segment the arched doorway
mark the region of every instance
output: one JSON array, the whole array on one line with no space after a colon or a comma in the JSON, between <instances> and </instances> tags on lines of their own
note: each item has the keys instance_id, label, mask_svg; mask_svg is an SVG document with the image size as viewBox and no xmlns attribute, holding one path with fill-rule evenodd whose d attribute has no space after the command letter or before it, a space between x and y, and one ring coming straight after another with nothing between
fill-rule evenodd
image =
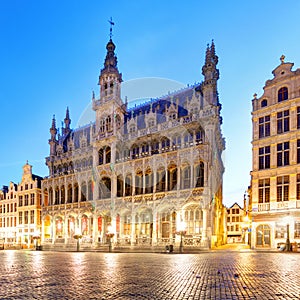
<instances>
[{"instance_id":1,"label":"arched doorway","mask_svg":"<svg viewBox=\"0 0 300 300\"><path fill-rule=\"evenodd\" d=\"M270 226L268 225L259 225L256 229L256 246L259 247L270 247L270 231L271 233Z\"/></svg>"}]
</instances>

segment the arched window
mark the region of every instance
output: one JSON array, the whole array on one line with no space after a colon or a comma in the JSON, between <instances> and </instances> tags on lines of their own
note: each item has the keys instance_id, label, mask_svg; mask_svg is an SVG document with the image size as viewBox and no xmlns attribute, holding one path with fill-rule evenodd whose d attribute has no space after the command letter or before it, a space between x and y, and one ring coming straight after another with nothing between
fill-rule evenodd
<instances>
[{"instance_id":1,"label":"arched window","mask_svg":"<svg viewBox=\"0 0 300 300\"><path fill-rule=\"evenodd\" d=\"M123 155L124 161L128 161L126 160L130 159L130 150L125 148L123 151Z\"/></svg>"},{"instance_id":2,"label":"arched window","mask_svg":"<svg viewBox=\"0 0 300 300\"><path fill-rule=\"evenodd\" d=\"M203 143L204 139L204 131L201 129L200 129L196 131L195 134L195 139L196 145L201 144Z\"/></svg>"},{"instance_id":3,"label":"arched window","mask_svg":"<svg viewBox=\"0 0 300 300\"><path fill-rule=\"evenodd\" d=\"M106 127L106 131L111 131L112 130L111 121L111 116L108 116L106 119L106 125L105 123Z\"/></svg>"},{"instance_id":4,"label":"arched window","mask_svg":"<svg viewBox=\"0 0 300 300\"><path fill-rule=\"evenodd\" d=\"M60 193L60 201L61 199L60 203L62 204L65 204L65 189L64 184L61 188Z\"/></svg>"},{"instance_id":5,"label":"arched window","mask_svg":"<svg viewBox=\"0 0 300 300\"><path fill-rule=\"evenodd\" d=\"M287 87L283 87L279 89L278 94L278 102L280 102L288 99L288 89Z\"/></svg>"},{"instance_id":6,"label":"arched window","mask_svg":"<svg viewBox=\"0 0 300 300\"><path fill-rule=\"evenodd\" d=\"M112 81L110 84L110 94L113 94L113 90L114 84Z\"/></svg>"},{"instance_id":7,"label":"arched window","mask_svg":"<svg viewBox=\"0 0 300 300\"><path fill-rule=\"evenodd\" d=\"M149 155L149 145L147 144L143 144L142 146L142 150L141 154L144 156Z\"/></svg>"},{"instance_id":8,"label":"arched window","mask_svg":"<svg viewBox=\"0 0 300 300\"><path fill-rule=\"evenodd\" d=\"M105 149L105 153L106 157L105 162L106 164L111 162L111 148L107 146Z\"/></svg>"},{"instance_id":9,"label":"arched window","mask_svg":"<svg viewBox=\"0 0 300 300\"><path fill-rule=\"evenodd\" d=\"M267 100L265 99L264 98L261 102L261 107L266 107L268 104Z\"/></svg>"},{"instance_id":10,"label":"arched window","mask_svg":"<svg viewBox=\"0 0 300 300\"><path fill-rule=\"evenodd\" d=\"M88 184L88 199L89 201L93 200L93 194L94 184L92 180L90 180Z\"/></svg>"},{"instance_id":11,"label":"arched window","mask_svg":"<svg viewBox=\"0 0 300 300\"><path fill-rule=\"evenodd\" d=\"M54 204L53 201L53 190L50 186L49 191L49 205L53 205Z\"/></svg>"},{"instance_id":12,"label":"arched window","mask_svg":"<svg viewBox=\"0 0 300 300\"><path fill-rule=\"evenodd\" d=\"M142 171L137 171L135 179L135 194L138 195L143 193L143 175Z\"/></svg>"},{"instance_id":13,"label":"arched window","mask_svg":"<svg viewBox=\"0 0 300 300\"><path fill-rule=\"evenodd\" d=\"M79 200L79 187L77 183L75 183L74 186L74 202L78 202Z\"/></svg>"},{"instance_id":14,"label":"arched window","mask_svg":"<svg viewBox=\"0 0 300 300\"><path fill-rule=\"evenodd\" d=\"M48 195L49 197L47 189L44 189L44 201L43 205L46 206L48 206L49 202L49 200Z\"/></svg>"},{"instance_id":15,"label":"arched window","mask_svg":"<svg viewBox=\"0 0 300 300\"><path fill-rule=\"evenodd\" d=\"M185 209L184 216L184 221L186 225L186 228L187 234L192 235L198 235L201 233L203 225L203 215L201 211L198 207L194 206L190 206Z\"/></svg>"},{"instance_id":16,"label":"arched window","mask_svg":"<svg viewBox=\"0 0 300 300\"><path fill-rule=\"evenodd\" d=\"M151 145L151 149L152 155L154 154L158 154L159 152L159 142L155 140L154 140Z\"/></svg>"},{"instance_id":17,"label":"arched window","mask_svg":"<svg viewBox=\"0 0 300 300\"><path fill-rule=\"evenodd\" d=\"M204 164L205 163L201 162L196 166L195 171L195 187L204 187Z\"/></svg>"},{"instance_id":18,"label":"arched window","mask_svg":"<svg viewBox=\"0 0 300 300\"><path fill-rule=\"evenodd\" d=\"M99 154L99 165L102 165L104 162L104 152L102 147L99 151L98 156Z\"/></svg>"},{"instance_id":19,"label":"arched window","mask_svg":"<svg viewBox=\"0 0 300 300\"><path fill-rule=\"evenodd\" d=\"M177 166L175 165L171 165L170 167L169 165L168 172L168 190L171 191L176 187L177 183Z\"/></svg>"},{"instance_id":20,"label":"arched window","mask_svg":"<svg viewBox=\"0 0 300 300\"><path fill-rule=\"evenodd\" d=\"M185 147L189 147L193 140L193 137L191 133L187 132L184 134L184 145Z\"/></svg>"},{"instance_id":21,"label":"arched window","mask_svg":"<svg viewBox=\"0 0 300 300\"><path fill-rule=\"evenodd\" d=\"M85 182L84 182L81 187L81 201L86 201L87 197L87 187Z\"/></svg>"},{"instance_id":22,"label":"arched window","mask_svg":"<svg viewBox=\"0 0 300 300\"><path fill-rule=\"evenodd\" d=\"M99 129L101 133L105 132L105 120L100 120L100 125Z\"/></svg>"},{"instance_id":23,"label":"arched window","mask_svg":"<svg viewBox=\"0 0 300 300\"><path fill-rule=\"evenodd\" d=\"M182 171L182 177L181 175L182 179L181 177L182 187L183 189L187 189L190 188L191 178L191 167L188 165L184 167Z\"/></svg>"},{"instance_id":24,"label":"arched window","mask_svg":"<svg viewBox=\"0 0 300 300\"><path fill-rule=\"evenodd\" d=\"M153 191L153 173L151 169L150 168L146 170L145 177L145 193L152 193Z\"/></svg>"},{"instance_id":25,"label":"arched window","mask_svg":"<svg viewBox=\"0 0 300 300\"><path fill-rule=\"evenodd\" d=\"M132 194L132 179L131 175L127 175L125 181L125 196L131 196Z\"/></svg>"},{"instance_id":26,"label":"arched window","mask_svg":"<svg viewBox=\"0 0 300 300\"><path fill-rule=\"evenodd\" d=\"M156 187L156 191L159 192L165 191L166 180L165 176L165 172L164 168L160 168L157 172L157 176L156 178L157 182Z\"/></svg>"},{"instance_id":27,"label":"arched window","mask_svg":"<svg viewBox=\"0 0 300 300\"><path fill-rule=\"evenodd\" d=\"M169 151L170 145L170 141L169 139L165 137L165 138L162 139L161 144L161 148L163 152Z\"/></svg>"},{"instance_id":28,"label":"arched window","mask_svg":"<svg viewBox=\"0 0 300 300\"><path fill-rule=\"evenodd\" d=\"M111 197L111 179L108 177L103 177L100 182L99 185L99 198L102 199L106 199Z\"/></svg>"},{"instance_id":29,"label":"arched window","mask_svg":"<svg viewBox=\"0 0 300 300\"><path fill-rule=\"evenodd\" d=\"M122 197L123 195L123 178L120 174L117 178L117 197Z\"/></svg>"},{"instance_id":30,"label":"arched window","mask_svg":"<svg viewBox=\"0 0 300 300\"><path fill-rule=\"evenodd\" d=\"M137 145L133 145L132 150L132 159L138 158L139 154L139 147Z\"/></svg>"},{"instance_id":31,"label":"arched window","mask_svg":"<svg viewBox=\"0 0 300 300\"><path fill-rule=\"evenodd\" d=\"M71 183L68 187L67 196L67 203L72 203L72 187Z\"/></svg>"},{"instance_id":32,"label":"arched window","mask_svg":"<svg viewBox=\"0 0 300 300\"><path fill-rule=\"evenodd\" d=\"M56 187L55 192L55 203L53 204L58 205L59 203L59 191L58 187Z\"/></svg>"}]
</instances>

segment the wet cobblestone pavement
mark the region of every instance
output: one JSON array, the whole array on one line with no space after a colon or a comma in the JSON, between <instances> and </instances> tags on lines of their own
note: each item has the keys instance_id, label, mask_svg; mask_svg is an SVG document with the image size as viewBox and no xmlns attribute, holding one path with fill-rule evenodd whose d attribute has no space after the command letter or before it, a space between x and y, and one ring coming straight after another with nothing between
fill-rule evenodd
<instances>
[{"instance_id":1,"label":"wet cobblestone pavement","mask_svg":"<svg viewBox=\"0 0 300 300\"><path fill-rule=\"evenodd\" d=\"M300 299L300 253L216 252L193 254L116 253L52 252L4 250L0 252L1 271L0 280L0 299L146 299L156 300L161 299L178 299L182 300L199 299Z\"/></svg>"}]
</instances>

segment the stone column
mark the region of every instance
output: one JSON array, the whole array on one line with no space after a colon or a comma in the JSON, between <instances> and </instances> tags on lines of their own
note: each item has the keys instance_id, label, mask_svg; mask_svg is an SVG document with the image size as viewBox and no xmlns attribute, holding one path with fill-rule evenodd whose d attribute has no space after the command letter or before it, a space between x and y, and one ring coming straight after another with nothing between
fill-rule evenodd
<instances>
[{"instance_id":1,"label":"stone column","mask_svg":"<svg viewBox=\"0 0 300 300\"><path fill-rule=\"evenodd\" d=\"M131 220L131 245L134 245L136 241L135 230L135 213L132 213Z\"/></svg>"},{"instance_id":2,"label":"stone column","mask_svg":"<svg viewBox=\"0 0 300 300\"><path fill-rule=\"evenodd\" d=\"M45 223L44 225L45 221L45 216L42 216L41 232L40 235L41 240L41 244L44 243L44 239L45 227Z\"/></svg>"},{"instance_id":3,"label":"stone column","mask_svg":"<svg viewBox=\"0 0 300 300\"><path fill-rule=\"evenodd\" d=\"M81 225L81 216L77 216L76 220L77 226L78 233L79 231L81 235L82 232ZM75 229L75 234L76 232L76 227Z\"/></svg>"},{"instance_id":4,"label":"stone column","mask_svg":"<svg viewBox=\"0 0 300 300\"><path fill-rule=\"evenodd\" d=\"M52 244L54 244L56 237L56 222L55 217L52 216L51 219L52 235Z\"/></svg>"},{"instance_id":5,"label":"stone column","mask_svg":"<svg viewBox=\"0 0 300 300\"><path fill-rule=\"evenodd\" d=\"M65 215L64 220L64 226L63 231L64 229L65 244L67 244L69 236L68 229L68 219Z\"/></svg>"},{"instance_id":6,"label":"stone column","mask_svg":"<svg viewBox=\"0 0 300 300\"><path fill-rule=\"evenodd\" d=\"M156 245L157 243L157 214L154 210L153 215L153 221L152 236L152 245Z\"/></svg>"},{"instance_id":7,"label":"stone column","mask_svg":"<svg viewBox=\"0 0 300 300\"><path fill-rule=\"evenodd\" d=\"M154 169L153 170L153 183L152 181L153 189L153 193L157 192L156 191L157 179L157 172L156 168Z\"/></svg>"},{"instance_id":8,"label":"stone column","mask_svg":"<svg viewBox=\"0 0 300 300\"><path fill-rule=\"evenodd\" d=\"M168 166L166 166L165 169L165 191L168 191Z\"/></svg>"},{"instance_id":9,"label":"stone column","mask_svg":"<svg viewBox=\"0 0 300 300\"><path fill-rule=\"evenodd\" d=\"M79 203L80 201L81 203L81 184L82 183L78 182L78 205Z\"/></svg>"},{"instance_id":10,"label":"stone column","mask_svg":"<svg viewBox=\"0 0 300 300\"><path fill-rule=\"evenodd\" d=\"M135 182L135 174L133 171L132 176L132 196L136 195L135 194L136 183Z\"/></svg>"},{"instance_id":11,"label":"stone column","mask_svg":"<svg viewBox=\"0 0 300 300\"><path fill-rule=\"evenodd\" d=\"M207 244L207 210L205 207L203 210L202 208L203 214L203 221L202 236L202 241L204 246L208 245Z\"/></svg>"},{"instance_id":12,"label":"stone column","mask_svg":"<svg viewBox=\"0 0 300 300\"><path fill-rule=\"evenodd\" d=\"M112 215L111 220L112 231L114 234L113 239L112 237L112 242L116 242L117 238L116 231L116 216L114 215Z\"/></svg>"},{"instance_id":13,"label":"stone column","mask_svg":"<svg viewBox=\"0 0 300 300\"><path fill-rule=\"evenodd\" d=\"M191 168L191 174L190 187L192 190L195 186L194 185L194 165L192 161Z\"/></svg>"},{"instance_id":14,"label":"stone column","mask_svg":"<svg viewBox=\"0 0 300 300\"><path fill-rule=\"evenodd\" d=\"M92 216L93 220L93 230L92 235L93 243L97 243L98 242L97 238L98 228L98 220L97 215L93 214Z\"/></svg>"},{"instance_id":15,"label":"stone column","mask_svg":"<svg viewBox=\"0 0 300 300\"><path fill-rule=\"evenodd\" d=\"M54 205L55 203L55 188L54 183L53 181L52 188L52 196L51 203L49 204Z\"/></svg>"}]
</instances>

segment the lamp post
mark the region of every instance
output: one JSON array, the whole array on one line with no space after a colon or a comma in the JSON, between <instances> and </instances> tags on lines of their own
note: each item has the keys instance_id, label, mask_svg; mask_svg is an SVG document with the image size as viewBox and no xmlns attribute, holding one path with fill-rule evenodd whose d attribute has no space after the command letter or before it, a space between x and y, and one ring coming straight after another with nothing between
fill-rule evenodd
<instances>
[{"instance_id":1,"label":"lamp post","mask_svg":"<svg viewBox=\"0 0 300 300\"><path fill-rule=\"evenodd\" d=\"M108 238L109 244L109 252L112 252L112 239L114 235L113 229L111 225L109 225L107 229L106 237Z\"/></svg>"},{"instance_id":2,"label":"lamp post","mask_svg":"<svg viewBox=\"0 0 300 300\"><path fill-rule=\"evenodd\" d=\"M78 228L76 231L76 232L73 237L77 240L77 249L76 247L77 251L78 252L79 252L80 246L80 241L79 241L82 237L82 235L79 230Z\"/></svg>"},{"instance_id":3,"label":"lamp post","mask_svg":"<svg viewBox=\"0 0 300 300\"><path fill-rule=\"evenodd\" d=\"M180 235L180 240L179 253L183 253L183 237L186 233L186 227L184 222L182 220L178 225L178 229L176 233L178 235Z\"/></svg>"},{"instance_id":4,"label":"lamp post","mask_svg":"<svg viewBox=\"0 0 300 300\"><path fill-rule=\"evenodd\" d=\"M288 252L292 251L291 250L290 248L291 248L290 240L289 229L290 225L291 224L287 223L287 235L286 242L286 246L285 250Z\"/></svg>"}]
</instances>

